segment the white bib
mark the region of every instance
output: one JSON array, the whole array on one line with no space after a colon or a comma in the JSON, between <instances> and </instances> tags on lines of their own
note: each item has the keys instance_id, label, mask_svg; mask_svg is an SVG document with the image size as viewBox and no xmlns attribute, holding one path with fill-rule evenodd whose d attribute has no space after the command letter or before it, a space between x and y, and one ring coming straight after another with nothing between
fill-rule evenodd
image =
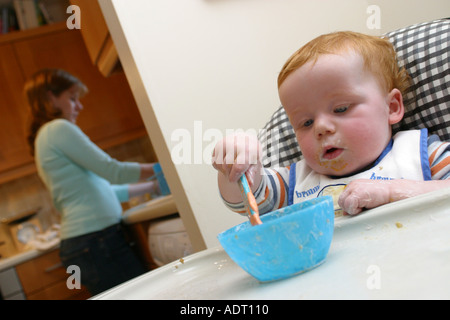
<instances>
[{"instance_id":1,"label":"white bib","mask_svg":"<svg viewBox=\"0 0 450 320\"><path fill-rule=\"evenodd\" d=\"M395 179L422 180L431 180L431 172L428 158L427 129L398 132L394 137L392 141L384 151L373 167L357 174L340 178L331 178L327 176L316 173L308 166L304 160L292 165L290 170L289 185L289 195L288 204L293 204L321 196L328 195L332 195L334 202L336 215L340 215L342 210L337 204L339 196L347 184L354 180L359 179L388 180Z\"/></svg>"}]
</instances>

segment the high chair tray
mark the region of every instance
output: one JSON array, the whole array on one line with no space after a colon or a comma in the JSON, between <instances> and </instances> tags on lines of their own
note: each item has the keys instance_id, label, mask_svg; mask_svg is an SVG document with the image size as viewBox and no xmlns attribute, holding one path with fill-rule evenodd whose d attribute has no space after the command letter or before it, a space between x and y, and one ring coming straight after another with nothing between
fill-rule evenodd
<instances>
[{"instance_id":1,"label":"high chair tray","mask_svg":"<svg viewBox=\"0 0 450 320\"><path fill-rule=\"evenodd\" d=\"M325 263L315 269L288 279L267 283L261 283L245 272L231 260L221 247L208 249L173 262L96 296L93 299L262 299L450 299L450 190L440 190L435 192L390 204L367 211L355 217L343 217L335 219L335 230L330 250Z\"/></svg>"}]
</instances>

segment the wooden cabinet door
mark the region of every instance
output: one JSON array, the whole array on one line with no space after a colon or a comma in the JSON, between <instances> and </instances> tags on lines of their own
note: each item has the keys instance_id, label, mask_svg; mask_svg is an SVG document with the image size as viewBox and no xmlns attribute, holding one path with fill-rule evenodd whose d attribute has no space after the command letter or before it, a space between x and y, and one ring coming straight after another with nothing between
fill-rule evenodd
<instances>
[{"instance_id":1,"label":"wooden cabinet door","mask_svg":"<svg viewBox=\"0 0 450 320\"><path fill-rule=\"evenodd\" d=\"M79 7L83 17L80 31L83 37L88 52L92 62L106 78L118 70L122 70L117 51L111 37L105 20L99 4L97 1L87 0L70 0L70 3Z\"/></svg>"},{"instance_id":2,"label":"wooden cabinet door","mask_svg":"<svg viewBox=\"0 0 450 320\"><path fill-rule=\"evenodd\" d=\"M91 296L83 285L80 289L68 289L66 282L70 275L62 265L59 256L59 250L55 250L43 254L36 258L27 261L16 266L16 271L20 279L24 291L28 300L51 300L74 299L86 299Z\"/></svg>"},{"instance_id":3,"label":"wooden cabinet door","mask_svg":"<svg viewBox=\"0 0 450 320\"><path fill-rule=\"evenodd\" d=\"M70 0L71 4L79 6L81 12L82 18L81 33L84 39L85 44L90 57L93 64L96 64L105 42L109 35L109 31L104 18L100 7L97 1L87 0Z\"/></svg>"},{"instance_id":4,"label":"wooden cabinet door","mask_svg":"<svg viewBox=\"0 0 450 320\"><path fill-rule=\"evenodd\" d=\"M146 134L143 122L124 73L115 74L107 78L103 77L97 69L91 62L79 30L63 29L59 31L47 34L35 38L18 41L13 44L17 56L19 60L26 78L30 77L33 73L42 68L62 68L76 76L88 86L89 93L81 99L84 109L80 114L77 123L84 132L96 143L101 147L106 148L142 136Z\"/></svg>"},{"instance_id":5,"label":"wooden cabinet door","mask_svg":"<svg viewBox=\"0 0 450 320\"><path fill-rule=\"evenodd\" d=\"M0 172L13 171L28 164L32 163L33 160L30 153L26 139L26 134L27 110L23 93L24 80L20 66L16 59L13 48L10 44L4 44L0 46L0 144Z\"/></svg>"}]
</instances>

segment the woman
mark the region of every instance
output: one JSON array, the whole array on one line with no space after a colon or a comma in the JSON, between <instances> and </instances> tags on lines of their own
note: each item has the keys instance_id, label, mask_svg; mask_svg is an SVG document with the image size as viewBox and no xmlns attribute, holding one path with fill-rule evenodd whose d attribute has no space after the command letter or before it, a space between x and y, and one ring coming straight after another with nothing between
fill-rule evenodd
<instances>
[{"instance_id":1,"label":"woman","mask_svg":"<svg viewBox=\"0 0 450 320\"><path fill-rule=\"evenodd\" d=\"M35 158L38 174L50 192L56 209L61 213L61 233L60 256L66 268L70 265L76 265L80 268L82 284L94 295L139 275L146 271L128 245L120 226L122 209L120 203L140 194L160 192L156 181L143 182L138 184L129 184L154 176L153 163L143 164L131 162L120 162L112 158L93 143L89 139L76 124L76 120L83 107L79 100L87 91L86 86L78 79L65 71L57 69L45 69L36 73L25 85L25 91L31 112L31 123L29 137L29 143Z\"/></svg>"}]
</instances>

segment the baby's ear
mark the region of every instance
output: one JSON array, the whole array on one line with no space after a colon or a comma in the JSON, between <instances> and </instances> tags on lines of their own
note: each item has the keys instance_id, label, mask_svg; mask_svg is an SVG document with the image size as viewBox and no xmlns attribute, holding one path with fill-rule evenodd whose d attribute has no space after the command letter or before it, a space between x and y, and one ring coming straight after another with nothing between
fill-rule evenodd
<instances>
[{"instance_id":1,"label":"baby's ear","mask_svg":"<svg viewBox=\"0 0 450 320\"><path fill-rule=\"evenodd\" d=\"M401 121L404 115L404 106L403 101L402 94L399 89L394 89L388 94L387 99L387 103L389 107L389 124L393 124L397 123Z\"/></svg>"}]
</instances>

